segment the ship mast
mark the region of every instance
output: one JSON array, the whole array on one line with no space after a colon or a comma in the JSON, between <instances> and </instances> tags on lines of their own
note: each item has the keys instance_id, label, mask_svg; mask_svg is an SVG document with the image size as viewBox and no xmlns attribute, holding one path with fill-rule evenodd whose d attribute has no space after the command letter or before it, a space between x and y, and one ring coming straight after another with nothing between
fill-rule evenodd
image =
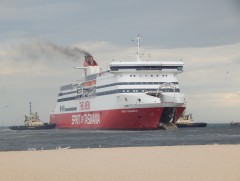
<instances>
[{"instance_id":1,"label":"ship mast","mask_svg":"<svg viewBox=\"0 0 240 181\"><path fill-rule=\"evenodd\" d=\"M140 56L140 46L141 38L139 34L136 39L137 39L137 51L136 58L137 56L137 61L141 61Z\"/></svg>"},{"instance_id":2,"label":"ship mast","mask_svg":"<svg viewBox=\"0 0 240 181\"><path fill-rule=\"evenodd\" d=\"M31 102L29 102L30 110L30 116L32 114L31 107Z\"/></svg>"}]
</instances>

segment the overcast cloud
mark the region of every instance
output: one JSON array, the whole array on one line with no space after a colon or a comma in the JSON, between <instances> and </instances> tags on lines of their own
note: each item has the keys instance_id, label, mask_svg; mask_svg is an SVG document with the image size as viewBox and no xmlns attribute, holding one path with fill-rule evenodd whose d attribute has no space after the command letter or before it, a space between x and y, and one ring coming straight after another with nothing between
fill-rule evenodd
<instances>
[{"instance_id":1,"label":"overcast cloud","mask_svg":"<svg viewBox=\"0 0 240 181\"><path fill-rule=\"evenodd\" d=\"M44 121L49 121L49 111L55 104L60 85L74 81L81 78L81 72L71 69L75 66L81 66L84 55L81 49L91 53L102 67L106 69L107 63L113 60L131 60L136 52L135 45L131 40L139 33L142 37L142 50L146 55L150 54L152 60L182 59L185 64L185 72L179 76L181 91L186 94L187 102L187 110L192 113L196 121L217 122L228 122L239 119L240 97L240 80L239 76L240 60L240 0L218 0L204 1L191 0L179 1L175 0L169 1L153 0L141 2L135 0L129 1L124 0L115 2L110 0L98 1L79 1L71 0L67 1L55 0L38 1L28 0L21 1L9 0L0 2L0 90L1 97L0 102L1 109L0 119L5 125L18 124L22 123L24 115L28 113L28 102L32 101L34 111L38 111ZM148 55L142 59L149 59Z\"/></svg>"}]
</instances>

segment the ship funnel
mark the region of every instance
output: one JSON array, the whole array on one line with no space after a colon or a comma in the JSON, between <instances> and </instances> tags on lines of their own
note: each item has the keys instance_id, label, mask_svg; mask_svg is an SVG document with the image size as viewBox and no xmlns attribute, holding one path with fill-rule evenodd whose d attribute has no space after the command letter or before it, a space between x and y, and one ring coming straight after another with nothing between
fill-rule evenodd
<instances>
[{"instance_id":1,"label":"ship funnel","mask_svg":"<svg viewBox=\"0 0 240 181\"><path fill-rule=\"evenodd\" d=\"M86 54L84 63L83 67L73 67L76 69L80 69L84 70L84 75L85 77L89 75L96 74L100 72L100 69L97 63L93 58L91 55L87 55Z\"/></svg>"},{"instance_id":2,"label":"ship funnel","mask_svg":"<svg viewBox=\"0 0 240 181\"><path fill-rule=\"evenodd\" d=\"M87 55L85 56L84 67L86 68L85 71L85 76L86 76L99 73L100 71L100 69L97 63L93 58L91 55Z\"/></svg>"},{"instance_id":3,"label":"ship funnel","mask_svg":"<svg viewBox=\"0 0 240 181\"><path fill-rule=\"evenodd\" d=\"M84 67L93 66L98 66L97 62L92 58L94 57L90 55L86 55L88 56L85 56Z\"/></svg>"}]
</instances>

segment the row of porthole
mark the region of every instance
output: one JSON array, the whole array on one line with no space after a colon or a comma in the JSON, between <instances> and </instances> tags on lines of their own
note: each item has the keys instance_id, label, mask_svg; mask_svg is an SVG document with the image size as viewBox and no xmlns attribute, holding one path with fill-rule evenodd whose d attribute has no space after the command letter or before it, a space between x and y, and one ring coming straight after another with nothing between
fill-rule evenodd
<instances>
[{"instance_id":1,"label":"row of porthole","mask_svg":"<svg viewBox=\"0 0 240 181\"><path fill-rule=\"evenodd\" d=\"M113 76L106 76L108 77L104 77L97 79L100 80L105 80L110 79L115 77Z\"/></svg>"},{"instance_id":2,"label":"row of porthole","mask_svg":"<svg viewBox=\"0 0 240 181\"><path fill-rule=\"evenodd\" d=\"M114 78L112 77L104 77L106 78L98 79L99 80L105 80L110 78ZM166 74L164 75L163 73L162 77L168 77L168 75ZM136 75L128 75L131 77L136 77ZM156 75L156 77L160 77L160 75ZM123 77L123 75L120 75L120 77ZM139 75L139 77L142 77L142 75ZM151 77L154 77L154 75L151 75ZM145 75L146 78L148 75ZM174 75L173 75L174 77L176 76Z\"/></svg>"},{"instance_id":3,"label":"row of porthole","mask_svg":"<svg viewBox=\"0 0 240 181\"><path fill-rule=\"evenodd\" d=\"M131 90L134 92L138 92L138 90ZM128 90L127 89L126 92L131 92ZM125 92L124 89L122 92L124 93ZM145 92L145 90L142 90L142 92Z\"/></svg>"},{"instance_id":4,"label":"row of porthole","mask_svg":"<svg viewBox=\"0 0 240 181\"><path fill-rule=\"evenodd\" d=\"M122 90L122 93L128 92L126 93L132 92L136 92L134 93L139 92L146 92L149 90L131 90L133 91L128 90L124 91L126 90ZM164 89L163 92L174 92L174 91L173 89ZM177 91L175 92L180 92L179 89L174 90Z\"/></svg>"},{"instance_id":5,"label":"row of porthole","mask_svg":"<svg viewBox=\"0 0 240 181\"><path fill-rule=\"evenodd\" d=\"M130 75L130 77L136 77L136 75ZM162 77L167 77L169 75L162 75ZM139 77L142 77L142 75L139 75ZM151 77L154 77L154 75L151 75ZM156 75L156 77L159 77L159 75ZM145 75L146 78L148 75ZM121 76L122 76L122 75L121 74ZM175 75L174 74L174 76L175 76Z\"/></svg>"}]
</instances>

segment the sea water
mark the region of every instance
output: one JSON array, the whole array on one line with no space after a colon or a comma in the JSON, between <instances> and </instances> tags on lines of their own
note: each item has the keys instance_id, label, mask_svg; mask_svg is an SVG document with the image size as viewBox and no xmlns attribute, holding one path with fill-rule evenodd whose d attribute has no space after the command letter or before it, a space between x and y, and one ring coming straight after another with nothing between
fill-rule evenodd
<instances>
[{"instance_id":1,"label":"sea water","mask_svg":"<svg viewBox=\"0 0 240 181\"><path fill-rule=\"evenodd\" d=\"M178 130L169 131L161 130L144 130L139 131L113 130L89 130L67 129L39 130L22 130L16 131L5 128L0 128L0 151L29 150L44 150L64 148L92 148L127 147L156 146L188 145L196 145L219 144L240 144L240 126L231 126L228 124L208 124L207 128L182 128Z\"/></svg>"}]
</instances>

